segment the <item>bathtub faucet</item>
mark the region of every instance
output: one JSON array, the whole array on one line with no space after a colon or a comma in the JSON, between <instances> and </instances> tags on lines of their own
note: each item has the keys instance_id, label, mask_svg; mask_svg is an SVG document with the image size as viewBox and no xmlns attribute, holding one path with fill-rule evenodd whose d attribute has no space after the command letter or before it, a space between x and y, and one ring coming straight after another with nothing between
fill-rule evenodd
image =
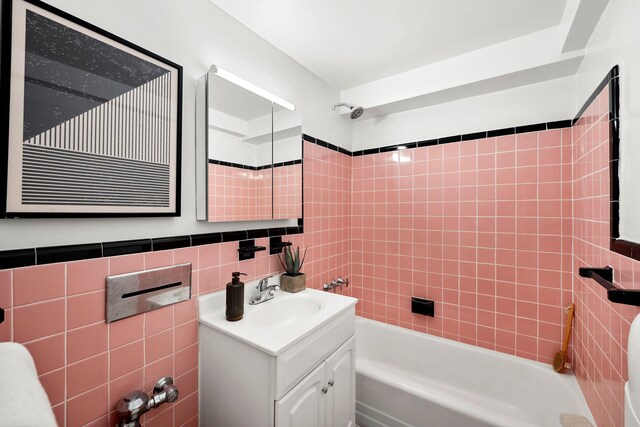
<instances>
[{"instance_id":1,"label":"bathtub faucet","mask_svg":"<svg viewBox=\"0 0 640 427\"><path fill-rule=\"evenodd\" d=\"M343 279L340 277L336 278L338 279L331 280L329 284L325 283L323 286L323 290L328 291L332 290L335 292L336 288L340 287L340 292L342 292L342 289L343 285L348 288L349 282L349 278Z\"/></svg>"}]
</instances>

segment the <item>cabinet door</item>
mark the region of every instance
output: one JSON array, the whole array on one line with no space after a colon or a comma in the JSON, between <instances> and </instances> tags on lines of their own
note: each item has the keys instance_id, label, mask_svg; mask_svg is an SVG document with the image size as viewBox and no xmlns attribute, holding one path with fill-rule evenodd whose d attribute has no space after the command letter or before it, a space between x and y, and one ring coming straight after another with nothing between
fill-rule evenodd
<instances>
[{"instance_id":1,"label":"cabinet door","mask_svg":"<svg viewBox=\"0 0 640 427\"><path fill-rule=\"evenodd\" d=\"M326 392L325 367L325 363L322 363L288 393L275 403L275 427L324 427L325 423L325 396Z\"/></svg>"},{"instance_id":2,"label":"cabinet door","mask_svg":"<svg viewBox=\"0 0 640 427\"><path fill-rule=\"evenodd\" d=\"M326 420L325 427L355 427L355 335L344 344L325 361L326 367L326 384L330 388L326 397L325 416Z\"/></svg>"}]
</instances>

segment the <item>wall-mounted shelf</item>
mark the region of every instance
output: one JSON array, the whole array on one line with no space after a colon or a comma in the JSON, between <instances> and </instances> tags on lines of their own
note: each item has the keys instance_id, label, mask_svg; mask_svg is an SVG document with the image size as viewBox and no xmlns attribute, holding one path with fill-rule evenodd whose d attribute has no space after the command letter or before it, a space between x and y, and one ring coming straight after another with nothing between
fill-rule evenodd
<instances>
[{"instance_id":1,"label":"wall-mounted shelf","mask_svg":"<svg viewBox=\"0 0 640 427\"><path fill-rule=\"evenodd\" d=\"M614 277L614 271L612 267L608 266L603 268L579 268L579 274L581 277L590 278L594 280L604 288L607 290L607 297L611 302L629 305L640 306L640 289L631 289L633 290L622 289L615 285L613 277Z\"/></svg>"}]
</instances>

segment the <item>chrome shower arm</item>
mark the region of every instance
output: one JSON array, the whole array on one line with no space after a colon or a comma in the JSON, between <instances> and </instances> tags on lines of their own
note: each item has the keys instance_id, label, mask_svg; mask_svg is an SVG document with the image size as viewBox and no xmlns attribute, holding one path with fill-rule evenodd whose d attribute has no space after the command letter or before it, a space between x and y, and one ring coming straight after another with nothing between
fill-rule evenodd
<instances>
[{"instance_id":1,"label":"chrome shower arm","mask_svg":"<svg viewBox=\"0 0 640 427\"><path fill-rule=\"evenodd\" d=\"M353 109L354 107L353 105L343 102L339 102L341 103L332 104L332 110L336 110L336 108L343 106L349 108L349 109Z\"/></svg>"}]
</instances>

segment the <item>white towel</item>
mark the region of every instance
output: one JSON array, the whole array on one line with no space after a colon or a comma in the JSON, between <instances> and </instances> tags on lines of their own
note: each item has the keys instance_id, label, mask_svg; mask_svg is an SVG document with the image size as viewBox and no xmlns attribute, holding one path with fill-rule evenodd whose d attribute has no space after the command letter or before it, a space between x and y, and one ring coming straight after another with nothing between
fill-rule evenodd
<instances>
[{"instance_id":1,"label":"white towel","mask_svg":"<svg viewBox=\"0 0 640 427\"><path fill-rule=\"evenodd\" d=\"M0 425L19 427L55 427L57 424L47 395L39 380L33 359L27 349L20 344L7 342L8 343L0 343Z\"/></svg>"}]
</instances>

